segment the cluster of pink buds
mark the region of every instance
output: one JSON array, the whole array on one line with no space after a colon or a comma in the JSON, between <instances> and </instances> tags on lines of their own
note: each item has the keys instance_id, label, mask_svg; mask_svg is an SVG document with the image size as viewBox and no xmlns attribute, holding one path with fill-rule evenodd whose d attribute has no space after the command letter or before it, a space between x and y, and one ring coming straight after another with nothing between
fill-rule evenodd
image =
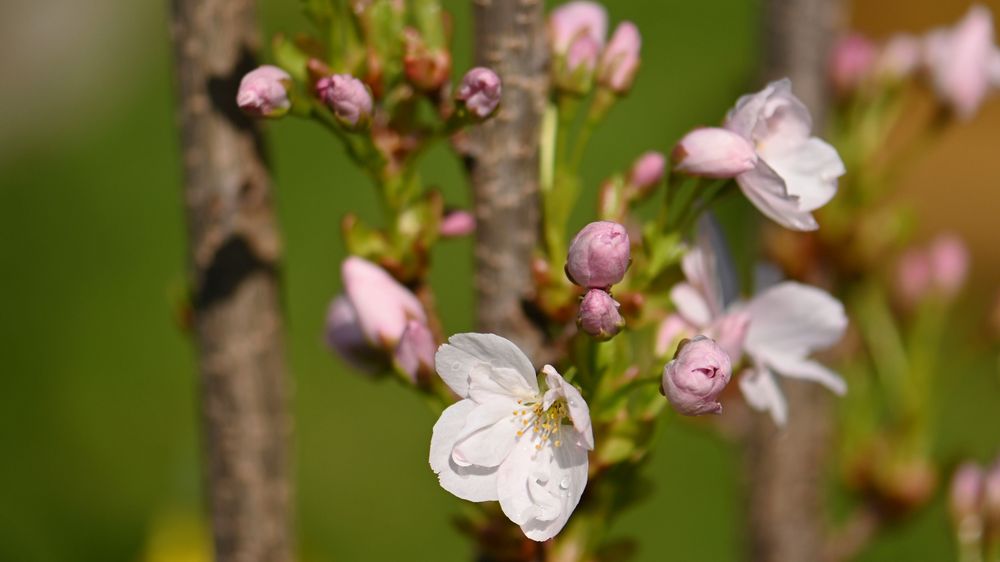
<instances>
[{"instance_id":1,"label":"cluster of pink buds","mask_svg":"<svg viewBox=\"0 0 1000 562\"><path fill-rule=\"evenodd\" d=\"M619 311L620 305L610 294L611 286L623 280L631 260L629 235L623 225L608 221L599 221L588 224L574 238L570 245L565 271L568 278L575 284L587 289L580 306L577 321L580 328L593 337L604 340L614 337L624 326L624 319Z\"/></svg>"},{"instance_id":2,"label":"cluster of pink buds","mask_svg":"<svg viewBox=\"0 0 1000 562\"><path fill-rule=\"evenodd\" d=\"M596 2L582 1L573 1L560 6L551 12L549 19L550 42L553 58L553 76L555 84L562 90L570 93L583 94L589 91L595 79L600 86L620 95L630 90L640 63L641 36L635 24L627 21L621 22L615 30L609 42L605 45L608 20L605 8Z\"/></svg>"},{"instance_id":3,"label":"cluster of pink buds","mask_svg":"<svg viewBox=\"0 0 1000 562\"><path fill-rule=\"evenodd\" d=\"M415 295L380 267L359 257L350 257L343 262L341 269L345 293L335 297L328 308L326 323L326 339L329 346L340 354L343 359L360 370L376 374L384 371L390 362L414 382L433 375L436 344L427 324L427 318L423 307Z\"/></svg>"},{"instance_id":4,"label":"cluster of pink buds","mask_svg":"<svg viewBox=\"0 0 1000 562\"><path fill-rule=\"evenodd\" d=\"M941 100L962 120L973 116L991 89L1000 86L1000 51L994 44L994 30L991 12L987 7L978 4L971 7L964 17L952 27L933 29L921 36L900 33L880 44L858 33L847 35L837 42L832 50L829 68L831 81L840 95L849 95L868 85L881 81L896 82L920 72L926 76Z\"/></svg>"},{"instance_id":5,"label":"cluster of pink buds","mask_svg":"<svg viewBox=\"0 0 1000 562\"><path fill-rule=\"evenodd\" d=\"M968 249L962 239L952 234L941 234L925 248L914 247L907 250L899 259L896 270L896 285L904 304L912 305L932 294L936 294L948 298L953 298L958 294L964 285L968 275L969 263Z\"/></svg>"}]
</instances>

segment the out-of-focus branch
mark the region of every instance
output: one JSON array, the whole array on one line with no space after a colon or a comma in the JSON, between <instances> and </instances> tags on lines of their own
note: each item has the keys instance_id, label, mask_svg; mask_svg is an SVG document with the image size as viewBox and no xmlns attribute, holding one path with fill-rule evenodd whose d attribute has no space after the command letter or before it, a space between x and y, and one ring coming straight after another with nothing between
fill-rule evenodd
<instances>
[{"instance_id":1,"label":"out-of-focus branch","mask_svg":"<svg viewBox=\"0 0 1000 562\"><path fill-rule=\"evenodd\" d=\"M467 158L473 185L477 226L475 252L478 329L503 335L516 343L537 362L541 343L541 334L529 319L523 305L531 290L531 260L538 234L539 139L548 86L547 53L543 2L539 0L473 0L475 23L475 59L477 64L494 69L503 80L503 95L499 114L471 132Z\"/></svg>"},{"instance_id":2,"label":"out-of-focus branch","mask_svg":"<svg viewBox=\"0 0 1000 562\"><path fill-rule=\"evenodd\" d=\"M172 0L172 30L175 54L188 232L189 268L193 289L206 464L205 475L214 536L215 561L224 562L285 562L293 559L292 513L289 462L290 424L277 265L280 257L280 245L272 205L269 175L262 157L261 139L252 122L238 111L235 101L240 77L252 67L258 27L253 0Z\"/></svg>"},{"instance_id":3,"label":"out-of-focus branch","mask_svg":"<svg viewBox=\"0 0 1000 562\"><path fill-rule=\"evenodd\" d=\"M827 390L813 383L785 380L784 389L791 409L787 428L779 432L767 416L757 414L745 442L747 463L750 559L761 562L799 562L819 559L825 547L824 479L832 428L831 399ZM786 76L791 78L794 92L810 108L817 129L822 128L828 104L827 61L841 13L841 0L765 0L763 19L764 77L769 80Z\"/></svg>"}]
</instances>

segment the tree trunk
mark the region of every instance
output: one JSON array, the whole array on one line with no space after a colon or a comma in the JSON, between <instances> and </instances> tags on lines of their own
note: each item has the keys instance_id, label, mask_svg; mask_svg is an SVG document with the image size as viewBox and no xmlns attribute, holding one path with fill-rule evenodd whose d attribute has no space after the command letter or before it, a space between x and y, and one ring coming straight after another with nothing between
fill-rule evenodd
<instances>
[{"instance_id":1,"label":"tree trunk","mask_svg":"<svg viewBox=\"0 0 1000 562\"><path fill-rule=\"evenodd\" d=\"M830 392L816 384L785 379L783 386L789 405L789 419L786 429L777 430L768 415L755 415L745 443L749 492L749 508L750 559L759 562L806 562L820 559L825 545L824 479L832 431ZM815 130L821 131L829 101L827 74L828 55L840 16L839 0L765 0L763 21L764 79L771 80L787 76L791 79L794 93L808 106L814 118Z\"/></svg>"},{"instance_id":2,"label":"tree trunk","mask_svg":"<svg viewBox=\"0 0 1000 562\"><path fill-rule=\"evenodd\" d=\"M548 78L544 8L542 0L473 0L475 23L475 64L493 68L503 80L503 97L498 115L472 131L468 161L473 185L477 225L475 251L477 307L478 330L500 334L512 340L536 361L541 345L541 333L531 322L524 305L532 288L531 261L539 230L538 189L540 126L547 98Z\"/></svg>"},{"instance_id":3,"label":"tree trunk","mask_svg":"<svg viewBox=\"0 0 1000 562\"><path fill-rule=\"evenodd\" d=\"M292 508L288 453L291 429L283 343L278 268L281 249L272 206L269 174L263 160L261 139L253 123L238 111L235 102L240 77L252 68L258 28L252 0L173 0L171 30L175 51L188 235L189 271L192 283L201 395L206 482L214 539L215 560L219 562L287 562L293 559Z\"/></svg>"}]
</instances>

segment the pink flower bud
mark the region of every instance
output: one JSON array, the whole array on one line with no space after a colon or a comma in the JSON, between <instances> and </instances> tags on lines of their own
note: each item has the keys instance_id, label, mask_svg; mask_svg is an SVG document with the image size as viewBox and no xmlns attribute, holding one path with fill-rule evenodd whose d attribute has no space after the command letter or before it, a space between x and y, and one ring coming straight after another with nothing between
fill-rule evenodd
<instances>
[{"instance_id":1,"label":"pink flower bud","mask_svg":"<svg viewBox=\"0 0 1000 562\"><path fill-rule=\"evenodd\" d=\"M628 21L624 21L619 24L601 58L599 74L599 82L616 93L622 94L628 91L631 87L640 62L641 35L636 25Z\"/></svg>"},{"instance_id":2,"label":"pink flower bud","mask_svg":"<svg viewBox=\"0 0 1000 562\"><path fill-rule=\"evenodd\" d=\"M316 91L318 98L326 104L334 113L337 119L346 127L352 129L360 129L368 124L372 114L373 102L372 97L368 89L362 81L347 74L336 74L321 78L316 84Z\"/></svg>"},{"instance_id":3,"label":"pink flower bud","mask_svg":"<svg viewBox=\"0 0 1000 562\"><path fill-rule=\"evenodd\" d=\"M580 72L586 75L592 74L596 67L601 48L600 44L588 35L580 35L570 45L566 58L566 70L570 75Z\"/></svg>"},{"instance_id":4,"label":"pink flower bud","mask_svg":"<svg viewBox=\"0 0 1000 562\"><path fill-rule=\"evenodd\" d=\"M656 151L648 151L640 156L634 163L629 174L629 183L641 190L649 189L659 183L662 179L664 174L666 162L665 156L661 153Z\"/></svg>"},{"instance_id":5,"label":"pink flower bud","mask_svg":"<svg viewBox=\"0 0 1000 562\"><path fill-rule=\"evenodd\" d=\"M896 34L889 39L882 48L876 63L877 73L894 80L900 80L909 76L919 67L921 56L921 46L919 40L911 35L905 34Z\"/></svg>"},{"instance_id":6,"label":"pink flower bud","mask_svg":"<svg viewBox=\"0 0 1000 562\"><path fill-rule=\"evenodd\" d=\"M265 117L278 117L284 115L290 109L291 105L288 95L287 87L291 84L291 78L289 74L276 66L266 65L259 67L248 73L241 80L237 96L237 103L241 110L250 115Z\"/></svg>"},{"instance_id":7,"label":"pink flower bud","mask_svg":"<svg viewBox=\"0 0 1000 562\"><path fill-rule=\"evenodd\" d=\"M692 175L714 178L730 178L751 170L757 165L757 154L752 144L742 136L726 129L712 127L695 129L684 136L676 146L672 154L676 170Z\"/></svg>"},{"instance_id":8,"label":"pink flower bud","mask_svg":"<svg viewBox=\"0 0 1000 562\"><path fill-rule=\"evenodd\" d=\"M830 63L830 74L831 82L839 93L847 93L856 89L870 74L875 63L877 51L875 45L865 36L857 33L853 33L839 39L834 46Z\"/></svg>"},{"instance_id":9,"label":"pink flower bud","mask_svg":"<svg viewBox=\"0 0 1000 562\"><path fill-rule=\"evenodd\" d=\"M579 327L588 334L598 339L604 340L614 337L624 326L625 322L618 310L620 305L606 292L600 289L590 289L581 301L577 321Z\"/></svg>"},{"instance_id":10,"label":"pink flower bud","mask_svg":"<svg viewBox=\"0 0 1000 562\"><path fill-rule=\"evenodd\" d=\"M661 390L675 410L684 415L720 414L723 406L716 400L730 380L732 368L729 356L712 340L704 336L697 336L693 339L682 342L674 358L664 368L661 385Z\"/></svg>"},{"instance_id":11,"label":"pink flower bud","mask_svg":"<svg viewBox=\"0 0 1000 562\"><path fill-rule=\"evenodd\" d=\"M366 339L371 346L390 351L395 348L409 320L416 320L426 324L426 316L422 306L416 296L393 278L382 268L362 258L351 256L343 262L341 270L346 294L356 313L359 325Z\"/></svg>"},{"instance_id":12,"label":"pink flower bud","mask_svg":"<svg viewBox=\"0 0 1000 562\"><path fill-rule=\"evenodd\" d=\"M554 9L549 16L549 27L552 50L558 55L565 55L571 43L581 35L587 35L597 44L598 50L603 46L607 28L607 15L603 6L597 2L581 1L573 1L562 5Z\"/></svg>"},{"instance_id":13,"label":"pink flower bud","mask_svg":"<svg viewBox=\"0 0 1000 562\"><path fill-rule=\"evenodd\" d=\"M330 348L335 351L349 364L355 368L369 374L375 374L383 370L385 362L384 355L370 345L361 328L358 320L357 313L346 296L340 295L331 301L327 313L325 327L325 341Z\"/></svg>"},{"instance_id":14,"label":"pink flower bud","mask_svg":"<svg viewBox=\"0 0 1000 562\"><path fill-rule=\"evenodd\" d=\"M437 347L430 331L424 323L411 319L407 324L394 353L396 365L415 382L422 377L427 377L434 372L434 358Z\"/></svg>"},{"instance_id":15,"label":"pink flower bud","mask_svg":"<svg viewBox=\"0 0 1000 562\"><path fill-rule=\"evenodd\" d=\"M937 288L945 295L951 297L957 294L964 284L967 276L969 265L969 257L968 250L961 238L952 234L946 234L938 237L933 241L929 249L929 254L931 273Z\"/></svg>"},{"instance_id":16,"label":"pink flower bud","mask_svg":"<svg viewBox=\"0 0 1000 562\"><path fill-rule=\"evenodd\" d=\"M921 300L929 292L931 285L931 265L927 256L919 248L911 248L903 253L900 257L896 269L896 285L900 295L905 303L911 305Z\"/></svg>"},{"instance_id":17,"label":"pink flower bud","mask_svg":"<svg viewBox=\"0 0 1000 562\"><path fill-rule=\"evenodd\" d=\"M566 267L566 274L573 283L588 288L608 288L622 280L630 264L630 243L628 233L623 225L608 221L598 221L586 225L574 238L570 245Z\"/></svg>"},{"instance_id":18,"label":"pink flower bud","mask_svg":"<svg viewBox=\"0 0 1000 562\"><path fill-rule=\"evenodd\" d=\"M439 230L442 237L459 237L471 234L475 229L475 217L470 213L466 211L453 211L444 216L440 225Z\"/></svg>"},{"instance_id":19,"label":"pink flower bud","mask_svg":"<svg viewBox=\"0 0 1000 562\"><path fill-rule=\"evenodd\" d=\"M953 519L959 523L968 518L980 518L983 502L984 480L984 472L976 463L966 462L959 467L954 474L952 479L949 496L949 506Z\"/></svg>"},{"instance_id":20,"label":"pink flower bud","mask_svg":"<svg viewBox=\"0 0 1000 562\"><path fill-rule=\"evenodd\" d=\"M500 78L493 70L483 67L477 67L468 71L463 78L456 94L456 99L464 103L469 112L480 119L484 119L493 113L500 103L502 86Z\"/></svg>"}]
</instances>

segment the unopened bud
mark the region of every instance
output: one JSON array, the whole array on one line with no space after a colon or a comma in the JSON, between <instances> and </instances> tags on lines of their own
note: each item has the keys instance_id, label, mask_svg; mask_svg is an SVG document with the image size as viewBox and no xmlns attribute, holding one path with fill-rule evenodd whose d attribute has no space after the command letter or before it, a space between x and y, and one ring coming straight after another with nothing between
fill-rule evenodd
<instances>
[{"instance_id":1,"label":"unopened bud","mask_svg":"<svg viewBox=\"0 0 1000 562\"><path fill-rule=\"evenodd\" d=\"M335 74L331 76L321 78L316 84L316 91L318 98L326 104L334 113L339 122L349 129L358 130L367 126L371 119L373 106L372 96L368 89L362 81L348 74Z\"/></svg>"},{"instance_id":2,"label":"unopened bud","mask_svg":"<svg viewBox=\"0 0 1000 562\"><path fill-rule=\"evenodd\" d=\"M417 320L425 324L426 316L422 306L414 294L388 274L384 269L362 258L352 256L344 261L341 269L345 291L356 313L360 327L370 345L390 351L395 348L409 320Z\"/></svg>"},{"instance_id":3,"label":"unopened bud","mask_svg":"<svg viewBox=\"0 0 1000 562\"><path fill-rule=\"evenodd\" d=\"M419 90L427 92L437 92L447 80L451 71L451 53L445 48L432 48L426 45L418 31L409 27L404 33L405 52L404 57L404 70L407 80Z\"/></svg>"},{"instance_id":4,"label":"unopened bud","mask_svg":"<svg viewBox=\"0 0 1000 562\"><path fill-rule=\"evenodd\" d=\"M554 9L549 16L549 29L553 54L560 56L565 56L571 44L581 35L587 35L595 41L600 49L603 45L607 29L607 14L604 7L597 2L583 1L573 1L562 5Z\"/></svg>"},{"instance_id":5,"label":"unopened bud","mask_svg":"<svg viewBox=\"0 0 1000 562\"><path fill-rule=\"evenodd\" d=\"M676 146L672 154L676 170L692 175L714 178L730 178L751 170L756 166L758 156L752 144L742 136L726 129L713 127L695 129L683 137Z\"/></svg>"},{"instance_id":6,"label":"unopened bud","mask_svg":"<svg viewBox=\"0 0 1000 562\"><path fill-rule=\"evenodd\" d=\"M947 234L937 237L931 244L929 250L931 273L936 286L945 296L952 297L960 291L967 277L969 265L969 255L967 247L961 238L952 234Z\"/></svg>"},{"instance_id":7,"label":"unopened bud","mask_svg":"<svg viewBox=\"0 0 1000 562\"><path fill-rule=\"evenodd\" d=\"M641 192L648 191L662 181L664 175L666 163L666 158L662 153L655 151L648 151L637 158L633 165L629 174L629 183Z\"/></svg>"},{"instance_id":8,"label":"unopened bud","mask_svg":"<svg viewBox=\"0 0 1000 562\"><path fill-rule=\"evenodd\" d=\"M729 356L710 338L703 336L697 336L693 339L682 342L674 358L664 368L661 384L661 391L675 410L684 415L720 414L723 406L716 400L730 380L732 369Z\"/></svg>"},{"instance_id":9,"label":"unopened bud","mask_svg":"<svg viewBox=\"0 0 1000 562\"><path fill-rule=\"evenodd\" d=\"M600 289L590 289L583 298L580 305L577 322L580 328L589 335L601 340L611 339L624 327L625 322L618 309L620 305L606 292Z\"/></svg>"},{"instance_id":10,"label":"unopened bud","mask_svg":"<svg viewBox=\"0 0 1000 562\"><path fill-rule=\"evenodd\" d=\"M292 82L289 74L276 66L265 65L259 67L248 73L241 80L237 96L237 103L241 110L250 115L261 117L280 117L287 113L292 105L288 96L288 88Z\"/></svg>"},{"instance_id":11,"label":"unopened bud","mask_svg":"<svg viewBox=\"0 0 1000 562\"><path fill-rule=\"evenodd\" d=\"M328 308L325 324L325 338L326 344L351 366L363 372L370 374L376 374L384 369L386 361L383 353L372 346L367 339L360 325L356 310L345 295L340 295L331 302Z\"/></svg>"},{"instance_id":12,"label":"unopened bud","mask_svg":"<svg viewBox=\"0 0 1000 562\"><path fill-rule=\"evenodd\" d=\"M609 89L619 94L624 94L631 88L640 63L641 36L637 27L633 22L625 21L618 25L601 57L598 79L600 83Z\"/></svg>"},{"instance_id":13,"label":"unopened bud","mask_svg":"<svg viewBox=\"0 0 1000 562\"><path fill-rule=\"evenodd\" d=\"M437 347L430 331L424 323L411 319L407 324L394 353L395 363L400 370L409 376L412 382L416 382L421 378L429 377L434 371L434 358Z\"/></svg>"},{"instance_id":14,"label":"unopened bud","mask_svg":"<svg viewBox=\"0 0 1000 562\"><path fill-rule=\"evenodd\" d=\"M495 111L501 100L502 86L500 78L493 70L483 67L477 67L468 71L464 76L456 94L456 100L464 103L469 113L479 119L485 119Z\"/></svg>"},{"instance_id":15,"label":"unopened bud","mask_svg":"<svg viewBox=\"0 0 1000 562\"><path fill-rule=\"evenodd\" d=\"M896 266L896 286L900 296L906 305L911 306L922 299L929 291L932 279L931 265L927 256L918 248L910 248L901 255Z\"/></svg>"},{"instance_id":16,"label":"unopened bud","mask_svg":"<svg viewBox=\"0 0 1000 562\"><path fill-rule=\"evenodd\" d=\"M470 213L466 211L453 211L444 216L439 227L440 234L444 237L459 237L471 234L475 229L475 217Z\"/></svg>"},{"instance_id":17,"label":"unopened bud","mask_svg":"<svg viewBox=\"0 0 1000 562\"><path fill-rule=\"evenodd\" d=\"M630 264L630 241L625 227L618 223L607 221L598 221L586 225L574 238L570 245L566 267L566 274L572 282L583 287L606 289L622 280Z\"/></svg>"},{"instance_id":18,"label":"unopened bud","mask_svg":"<svg viewBox=\"0 0 1000 562\"><path fill-rule=\"evenodd\" d=\"M977 516L981 513L984 478L984 472L980 466L972 462L965 462L955 472L952 479L949 496L949 507L952 515L957 521L970 516Z\"/></svg>"},{"instance_id":19,"label":"unopened bud","mask_svg":"<svg viewBox=\"0 0 1000 562\"><path fill-rule=\"evenodd\" d=\"M839 93L844 94L854 91L870 75L876 59L876 49L872 41L863 35L854 33L839 39L833 47L830 63L830 78L833 85Z\"/></svg>"}]
</instances>

